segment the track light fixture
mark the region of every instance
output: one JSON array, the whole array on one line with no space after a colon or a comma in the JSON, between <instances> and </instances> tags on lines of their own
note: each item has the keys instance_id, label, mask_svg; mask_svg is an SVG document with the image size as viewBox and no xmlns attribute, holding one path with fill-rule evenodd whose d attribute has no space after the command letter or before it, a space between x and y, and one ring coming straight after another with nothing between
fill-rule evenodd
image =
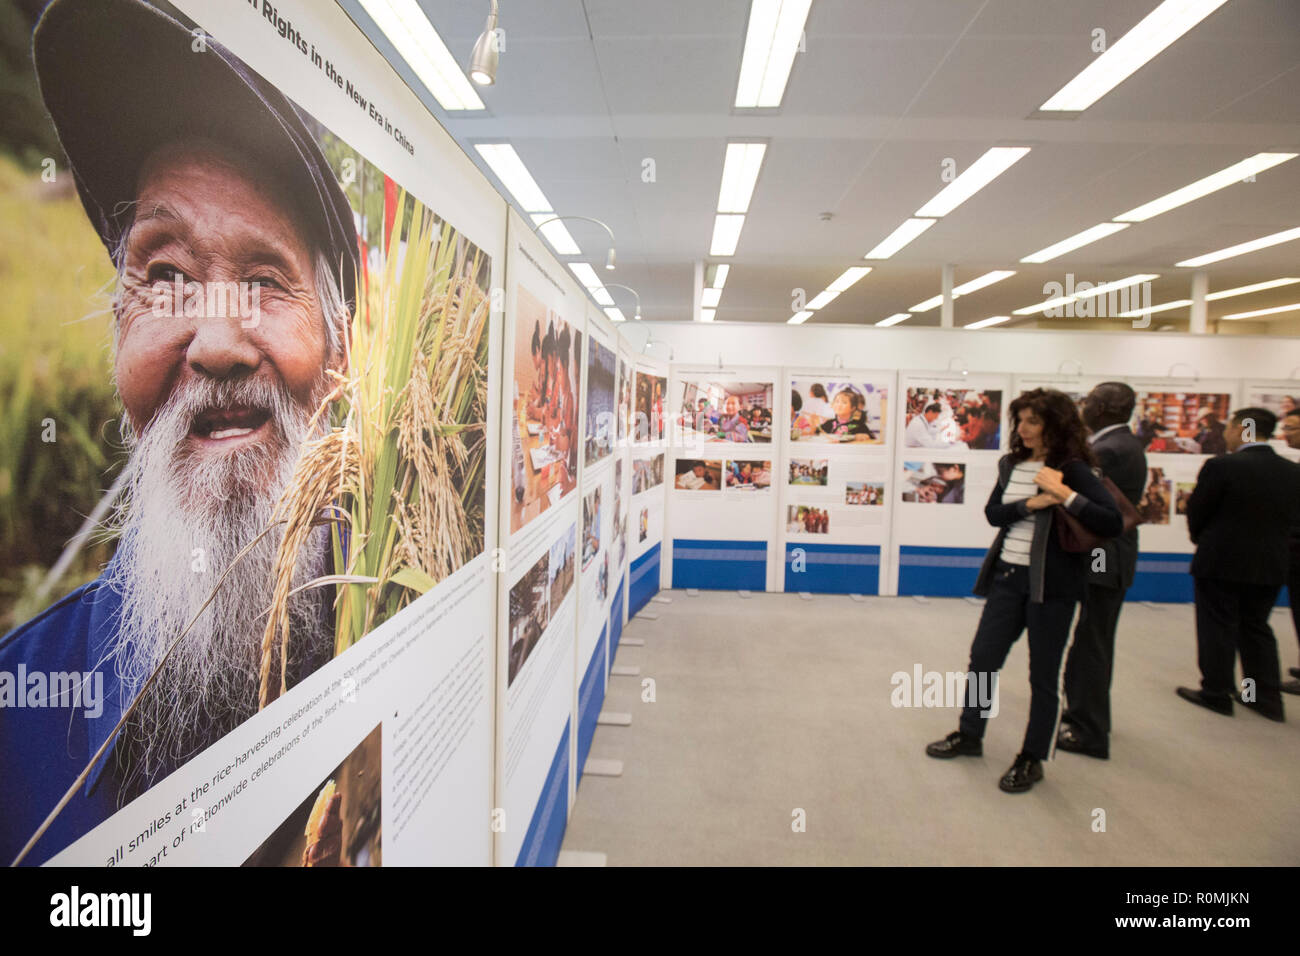
<instances>
[{"instance_id":1,"label":"track light fixture","mask_svg":"<svg viewBox=\"0 0 1300 956\"><path fill-rule=\"evenodd\" d=\"M497 0L491 0L491 9L486 22L485 28L476 41L471 56L469 75L473 82L481 86L489 86L494 84L499 58L499 54L497 38L498 6Z\"/></svg>"}]
</instances>

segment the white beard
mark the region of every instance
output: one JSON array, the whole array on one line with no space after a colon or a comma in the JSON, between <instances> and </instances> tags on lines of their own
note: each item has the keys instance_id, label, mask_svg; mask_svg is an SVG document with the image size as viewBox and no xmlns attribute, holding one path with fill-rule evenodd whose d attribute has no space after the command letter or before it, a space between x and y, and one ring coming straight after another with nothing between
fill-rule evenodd
<instances>
[{"instance_id":1,"label":"white beard","mask_svg":"<svg viewBox=\"0 0 1300 956\"><path fill-rule=\"evenodd\" d=\"M273 528L232 568L232 560L269 525L277 501L291 479L312 411L295 404L285 391L262 380L202 381L178 387L138 438L128 436L127 482L116 515L122 535L109 584L121 596L121 618L111 658L123 686L123 702L133 700L186 626L199 615L165 663L123 734L119 749L127 786L152 784L257 712L260 682L260 647L273 592L273 567L284 526ZM196 413L241 404L270 411L270 437L260 444L223 453L195 453L187 439ZM290 599L289 672L307 661L320 662L332 653L332 636L320 615L327 590L310 589ZM294 586L324 574L329 534L322 529L300 550L295 569ZM209 605L199 613L224 573L226 577Z\"/></svg>"}]
</instances>

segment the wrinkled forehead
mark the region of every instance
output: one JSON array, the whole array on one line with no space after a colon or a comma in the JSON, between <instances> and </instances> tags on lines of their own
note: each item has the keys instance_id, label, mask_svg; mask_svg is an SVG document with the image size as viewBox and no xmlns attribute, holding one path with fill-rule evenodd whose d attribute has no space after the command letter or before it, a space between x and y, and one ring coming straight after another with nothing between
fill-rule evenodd
<instances>
[{"instance_id":1,"label":"wrinkled forehead","mask_svg":"<svg viewBox=\"0 0 1300 956\"><path fill-rule=\"evenodd\" d=\"M292 193L271 171L233 149L211 140L192 138L168 143L153 151L143 164L138 178L132 232L144 225L157 229L203 234L206 239L240 245L265 244L280 252L305 257L315 243L303 215L291 198Z\"/></svg>"}]
</instances>

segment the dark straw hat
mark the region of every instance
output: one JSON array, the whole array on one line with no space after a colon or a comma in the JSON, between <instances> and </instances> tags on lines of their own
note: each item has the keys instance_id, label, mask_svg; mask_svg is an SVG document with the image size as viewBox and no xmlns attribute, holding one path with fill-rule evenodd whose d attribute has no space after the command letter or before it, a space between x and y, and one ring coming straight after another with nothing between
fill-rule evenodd
<instances>
[{"instance_id":1,"label":"dark straw hat","mask_svg":"<svg viewBox=\"0 0 1300 956\"><path fill-rule=\"evenodd\" d=\"M305 238L326 253L348 304L354 303L358 259L357 234L351 206L313 136L303 111L221 44L208 36L198 45L188 26L141 0L55 0L44 11L33 34L33 57L41 93L67 156L84 209L112 257L116 255L136 197L139 173L146 159L160 146L193 136L220 142L247 158L290 193L289 205L305 217Z\"/></svg>"}]
</instances>

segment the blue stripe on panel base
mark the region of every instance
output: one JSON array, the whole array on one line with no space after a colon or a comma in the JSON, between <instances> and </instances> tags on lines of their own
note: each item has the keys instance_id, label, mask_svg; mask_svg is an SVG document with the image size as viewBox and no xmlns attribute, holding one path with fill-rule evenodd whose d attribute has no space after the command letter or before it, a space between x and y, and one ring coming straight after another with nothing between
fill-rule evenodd
<instances>
[{"instance_id":1,"label":"blue stripe on panel base","mask_svg":"<svg viewBox=\"0 0 1300 956\"><path fill-rule=\"evenodd\" d=\"M900 596L913 595L962 597L972 594L987 549L900 546L899 556L898 592Z\"/></svg>"},{"instance_id":2,"label":"blue stripe on panel base","mask_svg":"<svg viewBox=\"0 0 1300 956\"><path fill-rule=\"evenodd\" d=\"M785 555L785 592L798 592L878 595L879 589L880 546L876 545L865 546L806 543L787 543Z\"/></svg>"},{"instance_id":3,"label":"blue stripe on panel base","mask_svg":"<svg viewBox=\"0 0 1300 956\"><path fill-rule=\"evenodd\" d=\"M1133 585L1127 591L1126 600L1160 602L1192 602L1194 598L1194 581L1190 574L1191 554L1179 553L1157 553L1139 552Z\"/></svg>"},{"instance_id":4,"label":"blue stripe on panel base","mask_svg":"<svg viewBox=\"0 0 1300 956\"><path fill-rule=\"evenodd\" d=\"M597 721L605 695L605 676L606 672L605 641L606 632L603 628L601 638L588 665L579 688L577 754L577 778L579 782L597 725Z\"/></svg>"},{"instance_id":5,"label":"blue stripe on panel base","mask_svg":"<svg viewBox=\"0 0 1300 956\"><path fill-rule=\"evenodd\" d=\"M529 827L516 860L516 866L554 866L558 858L567 821L569 736L571 723L567 720L532 816Z\"/></svg>"},{"instance_id":6,"label":"blue stripe on panel base","mask_svg":"<svg viewBox=\"0 0 1300 956\"><path fill-rule=\"evenodd\" d=\"M610 660L614 658L624 625L623 618L623 612L625 597L625 582L621 577L611 605L609 625L609 648L608 655Z\"/></svg>"},{"instance_id":7,"label":"blue stripe on panel base","mask_svg":"<svg viewBox=\"0 0 1300 956\"><path fill-rule=\"evenodd\" d=\"M673 539L672 587L726 590L737 589L764 591L766 587L766 569L767 543L763 541L740 541L685 539Z\"/></svg>"},{"instance_id":8,"label":"blue stripe on panel base","mask_svg":"<svg viewBox=\"0 0 1300 956\"><path fill-rule=\"evenodd\" d=\"M629 570L629 618L635 616L659 590L661 543L656 543L653 547L631 562Z\"/></svg>"}]
</instances>

